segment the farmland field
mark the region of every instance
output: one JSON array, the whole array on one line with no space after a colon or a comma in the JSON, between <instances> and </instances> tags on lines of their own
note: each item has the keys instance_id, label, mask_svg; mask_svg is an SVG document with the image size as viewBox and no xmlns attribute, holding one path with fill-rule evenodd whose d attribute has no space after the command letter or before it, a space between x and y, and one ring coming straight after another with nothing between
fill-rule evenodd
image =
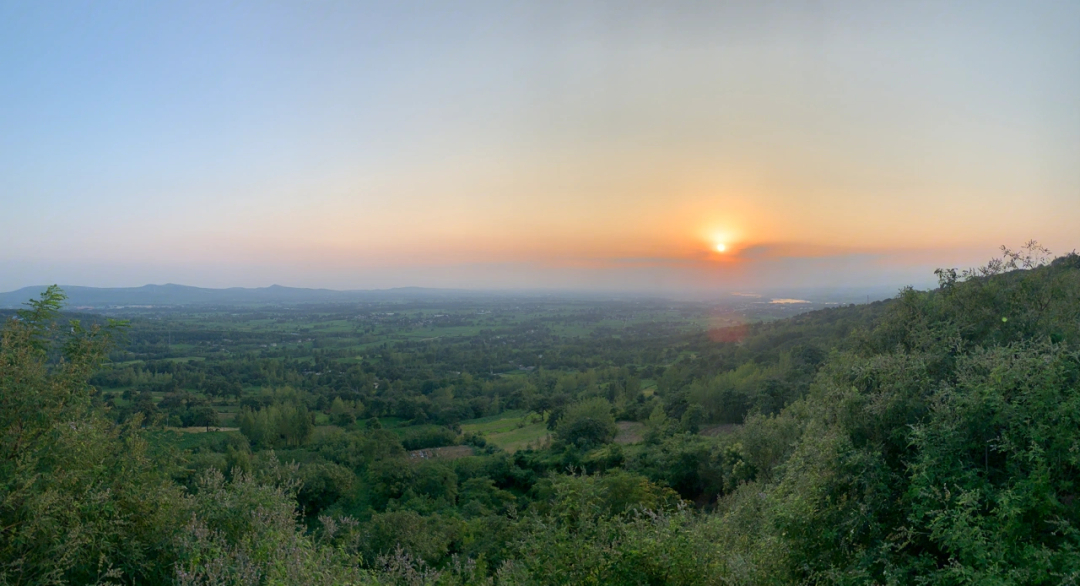
<instances>
[{"instance_id":1,"label":"farmland field","mask_svg":"<svg viewBox=\"0 0 1080 586\"><path fill-rule=\"evenodd\" d=\"M508 411L498 416L475 420L462 422L461 427L463 431L476 433L482 435L488 443L492 444L508 452L513 452L531 445L540 446L550 439L550 434L543 416L535 413L527 414L520 411Z\"/></svg>"}]
</instances>

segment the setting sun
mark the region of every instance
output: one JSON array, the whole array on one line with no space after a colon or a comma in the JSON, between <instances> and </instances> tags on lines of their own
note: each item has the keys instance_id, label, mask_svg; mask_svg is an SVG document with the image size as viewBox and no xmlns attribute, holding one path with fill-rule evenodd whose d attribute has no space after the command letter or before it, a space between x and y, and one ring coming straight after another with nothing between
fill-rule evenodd
<instances>
[{"instance_id":1,"label":"setting sun","mask_svg":"<svg viewBox=\"0 0 1080 586\"><path fill-rule=\"evenodd\" d=\"M315 570L326 584L444 583L696 583L902 582L1004 582L1008 576L1080 576L1080 172L1080 0L908 2L796 1L549 2L338 0L95 2L0 0L0 538L0 586L113 575L130 584L251 582L304 586Z\"/></svg>"}]
</instances>

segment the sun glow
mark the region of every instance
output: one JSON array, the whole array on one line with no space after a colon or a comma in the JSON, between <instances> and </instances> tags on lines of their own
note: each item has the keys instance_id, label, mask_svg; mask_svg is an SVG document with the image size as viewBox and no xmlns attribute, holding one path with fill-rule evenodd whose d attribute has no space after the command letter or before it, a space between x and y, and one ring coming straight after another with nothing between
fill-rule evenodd
<instances>
[{"instance_id":1,"label":"sun glow","mask_svg":"<svg viewBox=\"0 0 1080 586\"><path fill-rule=\"evenodd\" d=\"M715 246L715 250L720 253L726 252L727 248L726 244L722 243L717 243Z\"/></svg>"}]
</instances>

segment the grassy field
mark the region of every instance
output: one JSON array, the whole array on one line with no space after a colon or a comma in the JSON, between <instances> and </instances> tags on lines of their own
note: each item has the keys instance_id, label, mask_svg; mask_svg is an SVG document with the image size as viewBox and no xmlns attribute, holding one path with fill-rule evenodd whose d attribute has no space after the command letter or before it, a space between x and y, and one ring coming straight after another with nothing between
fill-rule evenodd
<instances>
[{"instance_id":1,"label":"grassy field","mask_svg":"<svg viewBox=\"0 0 1080 586\"><path fill-rule=\"evenodd\" d=\"M511 453L519 449L523 449L530 444L538 444L547 441L550 433L546 426L545 419L535 413L527 414L522 410L506 411L500 415L468 421L461 424L462 431L482 434L487 442Z\"/></svg>"}]
</instances>

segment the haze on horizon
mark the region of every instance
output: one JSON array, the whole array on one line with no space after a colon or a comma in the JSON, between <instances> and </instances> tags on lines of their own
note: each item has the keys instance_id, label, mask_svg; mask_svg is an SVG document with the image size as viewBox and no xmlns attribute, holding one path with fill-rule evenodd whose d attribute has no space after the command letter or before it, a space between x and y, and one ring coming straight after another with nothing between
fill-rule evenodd
<instances>
[{"instance_id":1,"label":"haze on horizon","mask_svg":"<svg viewBox=\"0 0 1080 586\"><path fill-rule=\"evenodd\" d=\"M457 2L254 2L116 3L8 2L0 10L0 291L53 282L108 287L170 282L209 287L282 285L350 289L398 287L615 289L654 291L728 291L768 287L927 284L933 267L981 264L1003 244L1015 247L1034 237L1058 254L1080 247L1080 2L818 2Z\"/></svg>"}]
</instances>

